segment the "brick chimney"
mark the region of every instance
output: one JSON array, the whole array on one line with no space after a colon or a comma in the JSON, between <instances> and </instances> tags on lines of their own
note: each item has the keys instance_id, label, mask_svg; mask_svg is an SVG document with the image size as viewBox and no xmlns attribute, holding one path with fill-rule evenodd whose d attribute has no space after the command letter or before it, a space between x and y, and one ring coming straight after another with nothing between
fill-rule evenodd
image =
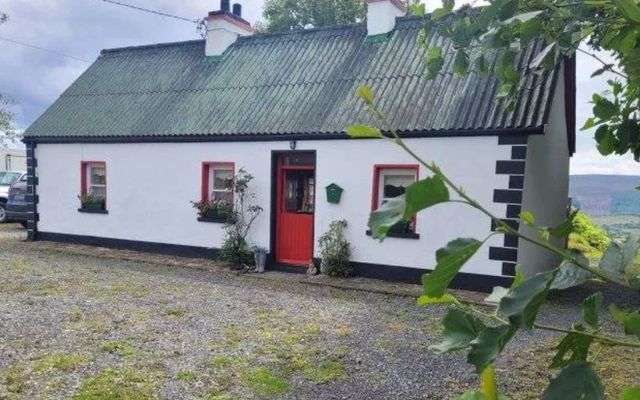
<instances>
[{"instance_id":1,"label":"brick chimney","mask_svg":"<svg viewBox=\"0 0 640 400\"><path fill-rule=\"evenodd\" d=\"M368 36L373 36L390 33L395 29L396 19L398 17L406 16L406 9L404 3L400 0L366 0L367 6L367 30Z\"/></svg>"},{"instance_id":2,"label":"brick chimney","mask_svg":"<svg viewBox=\"0 0 640 400\"><path fill-rule=\"evenodd\" d=\"M239 36L247 36L252 35L255 31L253 27L247 21L242 18L242 6L239 4L233 4L233 13L230 9L230 0L221 0L221 6L219 11L211 11L205 19L206 29L206 45L205 52L206 56L222 56L225 51L236 41Z\"/></svg>"}]
</instances>

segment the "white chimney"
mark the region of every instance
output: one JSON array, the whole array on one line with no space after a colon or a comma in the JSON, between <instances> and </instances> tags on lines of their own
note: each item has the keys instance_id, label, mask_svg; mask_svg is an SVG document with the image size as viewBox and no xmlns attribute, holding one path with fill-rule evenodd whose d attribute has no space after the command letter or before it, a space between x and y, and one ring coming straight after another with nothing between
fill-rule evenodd
<instances>
[{"instance_id":1,"label":"white chimney","mask_svg":"<svg viewBox=\"0 0 640 400\"><path fill-rule=\"evenodd\" d=\"M366 0L367 6L367 30L368 36L372 36L386 34L394 30L397 17L401 17L406 15L406 9L404 3L400 0Z\"/></svg>"},{"instance_id":2,"label":"white chimney","mask_svg":"<svg viewBox=\"0 0 640 400\"><path fill-rule=\"evenodd\" d=\"M206 26L206 43L205 52L206 56L222 56L225 51L236 41L239 36L247 36L252 35L255 31L253 27L247 21L242 18L242 8L240 4L233 4L233 12L230 11L230 0L221 0L221 7L220 11L214 11L210 12L205 20Z\"/></svg>"}]
</instances>

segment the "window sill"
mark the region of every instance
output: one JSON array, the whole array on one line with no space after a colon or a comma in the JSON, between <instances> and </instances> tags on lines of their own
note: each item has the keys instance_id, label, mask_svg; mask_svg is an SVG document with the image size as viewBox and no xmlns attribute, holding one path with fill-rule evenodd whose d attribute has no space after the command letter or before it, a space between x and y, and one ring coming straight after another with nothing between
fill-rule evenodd
<instances>
[{"instance_id":1,"label":"window sill","mask_svg":"<svg viewBox=\"0 0 640 400\"><path fill-rule=\"evenodd\" d=\"M401 232L388 232L386 237L396 238L407 239L411 239L415 240L420 239L420 235L416 233L410 232L403 233ZM369 230L367 230L366 233L367 236L372 236L372 232Z\"/></svg>"},{"instance_id":2,"label":"window sill","mask_svg":"<svg viewBox=\"0 0 640 400\"><path fill-rule=\"evenodd\" d=\"M227 222L228 220L228 218L224 217L199 217L196 219L200 222L213 223L219 223L223 224Z\"/></svg>"},{"instance_id":3,"label":"window sill","mask_svg":"<svg viewBox=\"0 0 640 400\"><path fill-rule=\"evenodd\" d=\"M109 213L108 210L89 209L84 208L80 208L79 207L78 212L82 213L97 214L107 214Z\"/></svg>"}]
</instances>

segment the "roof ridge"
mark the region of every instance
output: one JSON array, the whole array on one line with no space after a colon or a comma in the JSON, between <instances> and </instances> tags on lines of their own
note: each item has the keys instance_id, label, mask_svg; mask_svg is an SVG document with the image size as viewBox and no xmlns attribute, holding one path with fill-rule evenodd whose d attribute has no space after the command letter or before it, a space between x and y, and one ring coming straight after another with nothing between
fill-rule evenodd
<instances>
[{"instance_id":1,"label":"roof ridge","mask_svg":"<svg viewBox=\"0 0 640 400\"><path fill-rule=\"evenodd\" d=\"M363 21L358 23L342 24L322 27L275 32L263 32L238 38L238 42L247 42L262 39L291 36L306 35L326 31L343 30L349 28L357 28L366 26ZM100 54L107 54L135 50L141 50L161 48L194 45L204 43L204 39L194 39L194 40L167 42L111 48L102 50ZM400 17L396 18L399 24L421 20L423 17L411 16Z\"/></svg>"},{"instance_id":2,"label":"roof ridge","mask_svg":"<svg viewBox=\"0 0 640 400\"><path fill-rule=\"evenodd\" d=\"M164 42L151 44L120 47L105 49L101 50L101 54L116 53L125 51L136 50L140 50L156 48L162 48L178 46L183 46L200 44L204 44L204 39L196 39L192 40L170 42Z\"/></svg>"}]
</instances>

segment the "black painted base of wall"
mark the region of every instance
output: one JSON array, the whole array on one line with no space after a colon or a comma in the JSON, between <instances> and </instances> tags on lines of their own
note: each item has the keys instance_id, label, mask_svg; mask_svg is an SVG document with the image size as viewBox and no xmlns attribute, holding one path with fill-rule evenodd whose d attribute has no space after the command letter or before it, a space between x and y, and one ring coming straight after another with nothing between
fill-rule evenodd
<instances>
[{"instance_id":1,"label":"black painted base of wall","mask_svg":"<svg viewBox=\"0 0 640 400\"><path fill-rule=\"evenodd\" d=\"M36 240L87 245L102 247L146 252L185 257L210 259L216 257L218 250L211 248L157 243L77 235L43 232L37 232ZM422 275L430 271L422 269L387 265L353 262L355 276L398 282L420 284ZM509 287L514 278L464 273L459 273L452 283L451 288L489 292L496 286ZM303 267L286 265L275 263L270 260L266 270L305 274L308 268Z\"/></svg>"},{"instance_id":2,"label":"black painted base of wall","mask_svg":"<svg viewBox=\"0 0 640 400\"><path fill-rule=\"evenodd\" d=\"M422 276L431 271L423 269L386 265L353 262L354 270L356 276L383 280L388 281L420 284L422 280ZM510 277L493 276L467 273L459 273L454 279L450 286L451 288L484 292L491 292L495 286L509 287L514 279Z\"/></svg>"},{"instance_id":3,"label":"black painted base of wall","mask_svg":"<svg viewBox=\"0 0 640 400\"><path fill-rule=\"evenodd\" d=\"M204 258L211 259L217 256L218 249L192 246L167 244L152 242L137 241L77 235L55 233L43 232L37 232L36 239L37 240L86 245L118 249L138 251L168 255L195 258Z\"/></svg>"}]
</instances>

